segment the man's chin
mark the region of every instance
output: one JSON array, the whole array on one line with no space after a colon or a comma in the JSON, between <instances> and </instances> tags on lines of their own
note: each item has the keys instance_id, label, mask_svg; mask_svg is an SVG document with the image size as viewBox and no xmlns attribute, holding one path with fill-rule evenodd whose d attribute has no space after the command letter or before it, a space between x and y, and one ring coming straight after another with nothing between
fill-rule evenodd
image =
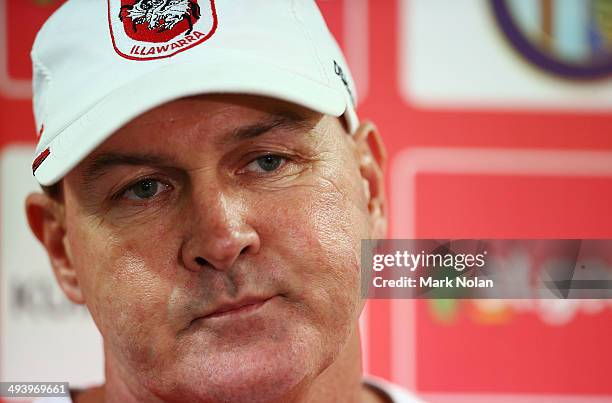
<instances>
[{"instance_id":1,"label":"man's chin","mask_svg":"<svg viewBox=\"0 0 612 403\"><path fill-rule=\"evenodd\" d=\"M272 342L266 345L248 346L236 346L234 350L217 354L211 353L204 358L191 356L175 374L179 375L176 380L179 392L189 401L199 401L264 402L285 401L316 376L322 369L318 368L316 356L301 347L297 348Z\"/></svg>"}]
</instances>

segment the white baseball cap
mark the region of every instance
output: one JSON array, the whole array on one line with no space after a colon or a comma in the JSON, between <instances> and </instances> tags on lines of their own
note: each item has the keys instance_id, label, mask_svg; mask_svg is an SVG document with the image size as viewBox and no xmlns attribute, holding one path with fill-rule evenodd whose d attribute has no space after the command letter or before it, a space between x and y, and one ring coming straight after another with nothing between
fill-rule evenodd
<instances>
[{"instance_id":1,"label":"white baseball cap","mask_svg":"<svg viewBox=\"0 0 612 403\"><path fill-rule=\"evenodd\" d=\"M267 96L298 104L324 114L345 117L350 131L354 132L359 124L355 109L356 90L344 57L313 0L69 0L51 16L38 33L32 50L34 115L40 136L32 169L40 185L53 185L113 133L135 117L161 104L187 96L210 93L234 93Z\"/></svg>"}]
</instances>

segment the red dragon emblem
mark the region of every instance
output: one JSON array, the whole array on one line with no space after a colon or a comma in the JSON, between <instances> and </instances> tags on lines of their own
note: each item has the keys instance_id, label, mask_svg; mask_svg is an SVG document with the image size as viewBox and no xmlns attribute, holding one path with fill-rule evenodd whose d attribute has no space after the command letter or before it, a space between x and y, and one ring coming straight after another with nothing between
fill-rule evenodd
<instances>
[{"instance_id":1,"label":"red dragon emblem","mask_svg":"<svg viewBox=\"0 0 612 403\"><path fill-rule=\"evenodd\" d=\"M167 57L200 44L212 36L217 26L217 19L214 0L108 0L109 8L109 20L113 42L115 49L120 55L129 59L143 60Z\"/></svg>"}]
</instances>

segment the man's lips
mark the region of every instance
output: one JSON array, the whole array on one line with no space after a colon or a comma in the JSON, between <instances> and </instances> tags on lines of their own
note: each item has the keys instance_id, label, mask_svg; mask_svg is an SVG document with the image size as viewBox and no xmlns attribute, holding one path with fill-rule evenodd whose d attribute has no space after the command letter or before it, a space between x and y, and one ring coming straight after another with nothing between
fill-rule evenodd
<instances>
[{"instance_id":1,"label":"man's lips","mask_svg":"<svg viewBox=\"0 0 612 403\"><path fill-rule=\"evenodd\" d=\"M223 303L217 306L215 309L208 313L195 319L192 322L202 319L204 320L208 319L232 316L237 316L249 313L255 311L263 306L263 305L276 296L272 296L270 297L251 297L243 298L237 301Z\"/></svg>"}]
</instances>

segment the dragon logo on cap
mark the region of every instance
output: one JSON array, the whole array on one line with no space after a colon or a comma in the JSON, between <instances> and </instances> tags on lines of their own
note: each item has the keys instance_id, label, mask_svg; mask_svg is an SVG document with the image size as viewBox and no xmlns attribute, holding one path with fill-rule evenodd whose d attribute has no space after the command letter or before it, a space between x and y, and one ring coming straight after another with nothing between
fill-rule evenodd
<instances>
[{"instance_id":1,"label":"dragon logo on cap","mask_svg":"<svg viewBox=\"0 0 612 403\"><path fill-rule=\"evenodd\" d=\"M109 8L109 19L114 48L121 56L134 60L147 60L168 57L202 43L213 35L217 26L217 18L214 0L108 0Z\"/></svg>"},{"instance_id":2,"label":"dragon logo on cap","mask_svg":"<svg viewBox=\"0 0 612 403\"><path fill-rule=\"evenodd\" d=\"M139 24L147 24L147 30L155 30L159 33L164 31L171 30L180 22L185 21L189 27L185 34L190 34L193 30L193 20L197 21L200 17L200 8L197 2L192 0L138 0L133 4L126 4L121 6L121 11L119 15L120 20L124 20L124 13L131 21L133 32L137 32ZM127 9L127 13L123 12Z\"/></svg>"}]
</instances>

